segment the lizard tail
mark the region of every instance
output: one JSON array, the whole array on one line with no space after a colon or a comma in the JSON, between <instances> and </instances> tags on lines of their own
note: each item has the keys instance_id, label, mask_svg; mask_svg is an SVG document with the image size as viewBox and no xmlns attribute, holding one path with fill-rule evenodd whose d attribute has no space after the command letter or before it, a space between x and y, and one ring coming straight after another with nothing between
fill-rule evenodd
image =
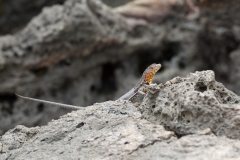
<instances>
[{"instance_id":1,"label":"lizard tail","mask_svg":"<svg viewBox=\"0 0 240 160\"><path fill-rule=\"evenodd\" d=\"M15 93L16 95L17 96L24 99L31 100L36 102L40 102L46 104L48 104L61 107L64 108L76 110L83 109L86 107L75 106L73 105L70 105L59 103L47 101L38 99L30 98L31 97L26 97L19 95Z\"/></svg>"},{"instance_id":2,"label":"lizard tail","mask_svg":"<svg viewBox=\"0 0 240 160\"><path fill-rule=\"evenodd\" d=\"M132 89L118 99L128 100L132 97L133 97L134 94L135 96L135 92L133 87Z\"/></svg>"}]
</instances>

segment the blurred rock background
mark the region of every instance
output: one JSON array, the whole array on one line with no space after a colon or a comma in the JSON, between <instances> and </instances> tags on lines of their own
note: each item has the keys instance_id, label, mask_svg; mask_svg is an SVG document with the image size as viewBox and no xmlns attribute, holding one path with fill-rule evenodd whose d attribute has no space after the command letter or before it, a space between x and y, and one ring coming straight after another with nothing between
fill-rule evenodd
<instances>
[{"instance_id":1,"label":"blurred rock background","mask_svg":"<svg viewBox=\"0 0 240 160\"><path fill-rule=\"evenodd\" d=\"M97 102L116 99L133 87L140 77L145 68L152 63L161 63L163 67L153 80L157 83L163 83L176 76L184 76L191 72L211 69L215 72L216 80L223 83L226 87L239 95L240 91L240 50L239 46L240 40L240 15L238 14L240 7L238 0L220 0L191 1L195 4L192 8L183 0L172 1L167 4L154 0L149 1L140 0L129 3L131 1L109 0L100 1L94 0L85 1L77 0L40 0L36 1L22 0L0 0L0 7L0 123L0 135L19 124L30 127L42 125L70 111L65 109L50 106L17 98L14 93L36 98L74 105L87 106Z\"/></svg>"}]
</instances>

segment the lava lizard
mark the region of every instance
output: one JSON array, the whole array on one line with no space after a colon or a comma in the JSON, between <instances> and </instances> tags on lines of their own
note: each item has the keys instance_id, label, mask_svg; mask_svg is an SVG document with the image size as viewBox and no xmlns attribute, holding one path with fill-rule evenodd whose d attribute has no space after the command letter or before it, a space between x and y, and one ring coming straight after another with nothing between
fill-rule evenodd
<instances>
[{"instance_id":1,"label":"lava lizard","mask_svg":"<svg viewBox=\"0 0 240 160\"><path fill-rule=\"evenodd\" d=\"M155 64L155 63L147 67L147 68L143 73L141 78L137 84L129 91L118 99L129 100L130 100L136 96L138 94L144 94L144 92L140 91L140 88L147 84L151 84L153 76L155 75L157 71L161 68L161 64ZM64 108L77 110L85 108L85 107L76 106L72 105L70 105L59 103L48 101L26 97L19 95L15 93L18 97L25 99L30 100L47 104L58 106Z\"/></svg>"}]
</instances>

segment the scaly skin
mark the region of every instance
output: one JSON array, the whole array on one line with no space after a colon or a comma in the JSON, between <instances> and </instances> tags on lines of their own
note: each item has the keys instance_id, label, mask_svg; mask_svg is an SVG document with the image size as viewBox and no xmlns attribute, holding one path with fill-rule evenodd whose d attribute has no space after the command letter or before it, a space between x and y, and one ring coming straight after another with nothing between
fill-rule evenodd
<instances>
[{"instance_id":1,"label":"scaly skin","mask_svg":"<svg viewBox=\"0 0 240 160\"><path fill-rule=\"evenodd\" d=\"M152 83L152 79L153 77L156 73L161 67L161 64L155 64L155 63L151 65L146 69L142 75L142 76L138 83L129 91L118 99L131 100L131 98L137 94L141 86L143 86L145 84L150 84Z\"/></svg>"},{"instance_id":2,"label":"scaly skin","mask_svg":"<svg viewBox=\"0 0 240 160\"><path fill-rule=\"evenodd\" d=\"M147 81L150 85L152 83L152 79L153 77L156 73L161 67L161 64L153 64L149 66L145 71L145 81Z\"/></svg>"},{"instance_id":3,"label":"scaly skin","mask_svg":"<svg viewBox=\"0 0 240 160\"><path fill-rule=\"evenodd\" d=\"M131 100L139 91L140 87L141 87L145 84L151 84L153 76L155 75L157 71L161 68L161 64L152 64L145 70L140 80L135 86L134 88L133 88L128 92L118 99L129 100ZM48 101L26 97L16 94L19 97L25 99L43 103L57 106L61 107L75 110L84 109L85 107L76 106L72 105L70 105L59 103Z\"/></svg>"}]
</instances>

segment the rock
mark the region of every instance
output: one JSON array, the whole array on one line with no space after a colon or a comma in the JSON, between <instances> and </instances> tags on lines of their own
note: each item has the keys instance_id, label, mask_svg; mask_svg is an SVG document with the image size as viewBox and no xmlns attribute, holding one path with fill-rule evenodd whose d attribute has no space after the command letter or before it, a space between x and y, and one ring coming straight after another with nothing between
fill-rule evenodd
<instances>
[{"instance_id":1,"label":"rock","mask_svg":"<svg viewBox=\"0 0 240 160\"><path fill-rule=\"evenodd\" d=\"M140 106L136 107L131 102L122 100L111 101L95 104L86 108L66 114L58 120L53 120L45 126L30 128L19 126L10 130L1 137L0 142L0 160L23 159L49 159L53 158L60 159L167 159L194 159L198 160L205 159L240 159L239 122L238 123L239 108L239 97L227 89L220 83L215 80L213 71L194 72L183 78L177 77L163 84L155 85L150 86L149 90Z\"/></svg>"},{"instance_id":2,"label":"rock","mask_svg":"<svg viewBox=\"0 0 240 160\"><path fill-rule=\"evenodd\" d=\"M130 102L119 100L120 101L111 102L111 101L87 107L85 110L81 110L64 115L61 119L51 122L47 125L42 127L30 128L19 126L9 131L1 138L0 143L1 149L0 147L1 154L0 159L50 159L54 157L58 159L93 159L101 159L119 157L123 157L139 149L147 146L159 141L169 142L174 140L176 138L173 132L167 131L160 125L155 125L141 118L141 114Z\"/></svg>"},{"instance_id":3,"label":"rock","mask_svg":"<svg viewBox=\"0 0 240 160\"><path fill-rule=\"evenodd\" d=\"M41 10L44 6L50 6L54 4L61 4L65 1L63 0L41 0L37 1L25 0L20 0L16 1L12 0L7 0L9 1L1 1L0 4L0 12L1 16L0 23L0 34L5 34L11 32L15 32L20 29L22 29L27 22L34 16L36 16Z\"/></svg>"},{"instance_id":4,"label":"rock","mask_svg":"<svg viewBox=\"0 0 240 160\"><path fill-rule=\"evenodd\" d=\"M234 159L236 160L240 158L239 150L240 146L239 141L228 139L224 137L217 137L213 135L188 135L169 143L157 142L149 146L138 150L126 158L124 159L137 159L144 160L148 159L155 160L159 159L170 160L176 159L181 160L190 160L217 159L231 160Z\"/></svg>"},{"instance_id":5,"label":"rock","mask_svg":"<svg viewBox=\"0 0 240 160\"><path fill-rule=\"evenodd\" d=\"M40 103L23 102L15 97L14 93L18 93L27 96L59 102L83 106L87 106L95 103L117 98L128 89L128 87L121 93L117 93L117 83L123 83L124 76L115 77L115 71L120 65L116 63L141 48L146 49L153 46L158 46L163 36L151 36L156 43L149 43L149 33L146 29L138 36L134 35L135 30L129 31L122 21L120 15L112 12L111 8L98 1L93 0L87 1L76 1L68 0L63 4L44 8L40 14L35 17L21 30L15 34L2 36L0 38L0 107L2 111L0 114L0 135L19 124L23 124L27 126L33 126L45 124L51 120L69 111L58 108L46 108Z\"/></svg>"},{"instance_id":6,"label":"rock","mask_svg":"<svg viewBox=\"0 0 240 160\"><path fill-rule=\"evenodd\" d=\"M17 98L14 93L23 94L21 95L57 102L82 106L89 106L96 102L102 102L116 99L129 90L138 81L146 67L152 63L161 63L163 67L160 74L156 75L155 82L162 83L176 76L184 76L188 73L198 70L214 70L217 79L236 94L240 94L239 71L239 46L240 42L239 11L240 4L238 0L224 1L196 1L195 5L200 9L200 16L194 20L186 17L190 11L180 5L188 0L174 0L170 2L179 2L179 7L173 4L161 11L161 2L157 0L140 0L134 1L135 7L145 8L151 13L152 11L161 12L167 11L154 21L147 21L144 10L129 15L133 8L128 8L129 3L123 6L112 8L97 0L66 0L63 4L63 0L41 0L29 4L29 0L5 1L0 3L0 14L4 14L1 18L0 25L12 30L5 22L9 22L17 28L11 34L4 32L0 38L0 135L20 124L30 127L44 125L52 119L54 119L70 111L54 107L46 107L42 103L29 102ZM104 0L113 6L124 4L127 0L116 2ZM23 24L11 23L12 15L21 17L14 19ZM127 7L125 12L119 11L119 7ZM5 4L9 4L10 8L3 11ZM51 5L44 8L40 11L44 5ZM149 18L154 17L154 12Z\"/></svg>"},{"instance_id":7,"label":"rock","mask_svg":"<svg viewBox=\"0 0 240 160\"><path fill-rule=\"evenodd\" d=\"M240 138L239 118L240 110L240 97L224 87L223 85L215 80L215 76L213 71L203 71L189 74L186 78L177 77L163 84L157 86L153 86L151 90L150 90L140 106L141 111L143 114L144 118L155 124L163 124L167 129L175 132L179 136L181 136L195 133L206 128L210 128L212 132L218 136L226 136L230 138Z\"/></svg>"}]
</instances>

